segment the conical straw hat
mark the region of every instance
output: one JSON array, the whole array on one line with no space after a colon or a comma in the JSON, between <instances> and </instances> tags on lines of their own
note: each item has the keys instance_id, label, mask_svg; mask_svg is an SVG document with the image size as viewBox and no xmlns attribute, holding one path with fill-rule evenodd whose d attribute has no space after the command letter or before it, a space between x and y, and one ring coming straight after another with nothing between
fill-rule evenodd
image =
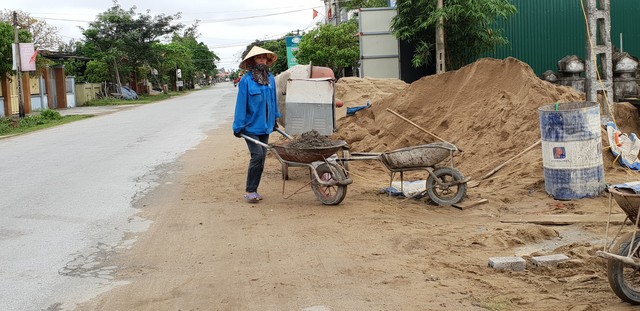
<instances>
[{"instance_id":1,"label":"conical straw hat","mask_svg":"<svg viewBox=\"0 0 640 311\"><path fill-rule=\"evenodd\" d=\"M278 58L277 54L275 54L275 53L265 49L258 46L254 46L247 54L243 59L240 65L239 66L241 69L248 70L248 60L257 55L263 54L267 54L267 65L270 66L274 64Z\"/></svg>"}]
</instances>

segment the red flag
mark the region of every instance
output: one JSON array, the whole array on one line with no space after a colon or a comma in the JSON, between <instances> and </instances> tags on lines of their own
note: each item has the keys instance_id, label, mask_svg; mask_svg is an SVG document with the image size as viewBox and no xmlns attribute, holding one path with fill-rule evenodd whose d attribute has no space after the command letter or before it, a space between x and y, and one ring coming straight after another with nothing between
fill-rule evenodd
<instances>
[{"instance_id":1,"label":"red flag","mask_svg":"<svg viewBox=\"0 0 640 311\"><path fill-rule=\"evenodd\" d=\"M38 50L39 52L38 48L36 48L34 53L33 55L30 59L29 63L35 62L38 54Z\"/></svg>"},{"instance_id":2,"label":"red flag","mask_svg":"<svg viewBox=\"0 0 640 311\"><path fill-rule=\"evenodd\" d=\"M315 19L318 15L318 11L314 9L313 10L313 18Z\"/></svg>"}]
</instances>

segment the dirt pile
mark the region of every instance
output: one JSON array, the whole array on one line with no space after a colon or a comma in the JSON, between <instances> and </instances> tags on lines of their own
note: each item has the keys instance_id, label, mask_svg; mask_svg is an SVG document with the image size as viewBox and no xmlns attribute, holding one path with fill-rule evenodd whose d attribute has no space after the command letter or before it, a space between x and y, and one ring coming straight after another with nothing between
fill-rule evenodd
<instances>
[{"instance_id":1,"label":"dirt pile","mask_svg":"<svg viewBox=\"0 0 640 311\"><path fill-rule=\"evenodd\" d=\"M315 130L303 133L294 137L294 139L286 144L287 147L294 148L303 149L314 148L331 147L336 146L336 141L331 140L326 136L321 135Z\"/></svg>"},{"instance_id":2,"label":"dirt pile","mask_svg":"<svg viewBox=\"0 0 640 311\"><path fill-rule=\"evenodd\" d=\"M555 103L583 101L585 96L571 88L552 84L539 79L528 65L514 58L504 60L482 59L459 70L422 78L404 89L372 102L372 107L359 112L353 117L339 119L339 130L336 136L349 142L353 150L380 152L437 141L385 109L390 108L427 130L444 139L455 144L465 151L459 161L459 167L465 174L477 177L482 173L490 170L540 139L540 133L537 108L541 106Z\"/></svg>"},{"instance_id":3,"label":"dirt pile","mask_svg":"<svg viewBox=\"0 0 640 311\"><path fill-rule=\"evenodd\" d=\"M346 107L359 106L365 105L369 99L372 102L378 102L383 98L406 89L410 85L399 79L367 78L345 77L339 80L336 84L336 98L342 100Z\"/></svg>"}]
</instances>

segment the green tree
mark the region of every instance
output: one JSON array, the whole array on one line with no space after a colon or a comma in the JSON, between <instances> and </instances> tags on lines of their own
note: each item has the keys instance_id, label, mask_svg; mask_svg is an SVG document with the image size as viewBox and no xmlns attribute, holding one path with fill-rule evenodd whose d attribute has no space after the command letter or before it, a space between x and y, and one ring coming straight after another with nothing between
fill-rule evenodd
<instances>
[{"instance_id":1,"label":"green tree","mask_svg":"<svg viewBox=\"0 0 640 311\"><path fill-rule=\"evenodd\" d=\"M76 83L87 82L85 75L86 66L89 59L84 57L80 57L57 61L56 62L65 66L65 74L68 76L75 76ZM72 55L76 56L81 55L79 52L85 44L81 41L77 41L74 39L72 39L68 42L64 42L59 45L58 50L59 53L63 53L68 55ZM100 82L104 82L104 80Z\"/></svg>"},{"instance_id":2,"label":"green tree","mask_svg":"<svg viewBox=\"0 0 640 311\"><path fill-rule=\"evenodd\" d=\"M17 10L17 21L19 28L28 31L32 36L33 40L27 42L33 42L36 47L40 49L55 50L63 43L56 27L50 25L44 21L31 17L28 13ZM3 21L11 25L13 24L13 10L5 9L0 12L0 21Z\"/></svg>"},{"instance_id":3,"label":"green tree","mask_svg":"<svg viewBox=\"0 0 640 311\"><path fill-rule=\"evenodd\" d=\"M350 10L355 10L361 8L387 7L388 5L388 0L352 0L348 1L340 1L341 3L341 7Z\"/></svg>"},{"instance_id":4,"label":"green tree","mask_svg":"<svg viewBox=\"0 0 640 311\"><path fill-rule=\"evenodd\" d=\"M303 35L302 39L299 45L299 49L296 55L299 63L303 64L307 64L311 63L318 66L330 67L338 77L344 68L351 68L357 66L360 53L359 48L359 41L357 36L358 30L358 23L353 19L336 26L329 24L323 25Z\"/></svg>"},{"instance_id":5,"label":"green tree","mask_svg":"<svg viewBox=\"0 0 640 311\"><path fill-rule=\"evenodd\" d=\"M95 60L87 61L85 72L84 70L84 81L91 83L101 83L109 80L110 72L108 64L102 61Z\"/></svg>"},{"instance_id":6,"label":"green tree","mask_svg":"<svg viewBox=\"0 0 640 311\"><path fill-rule=\"evenodd\" d=\"M138 68L144 66L151 56L154 43L158 42L160 37L174 32L184 27L182 24L171 25L173 20L179 18L180 14L169 16L162 14L154 17L148 14L139 14L135 12L135 6L127 10L122 9L116 0L113 0L113 6L103 13L99 14L94 22L90 23L89 27L83 30L87 47L86 51L92 53L94 57L113 65L116 84L121 85L121 76L131 79L128 74L137 72Z\"/></svg>"},{"instance_id":7,"label":"green tree","mask_svg":"<svg viewBox=\"0 0 640 311\"><path fill-rule=\"evenodd\" d=\"M161 86L163 84L175 85L176 77L176 69L180 69L183 70L183 77L186 77L188 67L191 66L191 51L184 45L178 42L173 42L168 44L155 43L153 47L154 51L154 58L152 58L150 62L153 68L157 70L157 75L153 76L154 80L153 82Z\"/></svg>"},{"instance_id":8,"label":"green tree","mask_svg":"<svg viewBox=\"0 0 640 311\"><path fill-rule=\"evenodd\" d=\"M0 22L0 75L4 77L7 74L12 71L12 62L13 58L12 53L12 45L14 42L14 31L12 25L5 22Z\"/></svg>"},{"instance_id":9,"label":"green tree","mask_svg":"<svg viewBox=\"0 0 640 311\"><path fill-rule=\"evenodd\" d=\"M15 33L12 24L4 22L0 22L0 75L5 76L13 71L12 67L13 63L12 45L15 40ZM28 31L24 30L19 30L19 42L31 42L31 35Z\"/></svg>"},{"instance_id":10,"label":"green tree","mask_svg":"<svg viewBox=\"0 0 640 311\"><path fill-rule=\"evenodd\" d=\"M196 45L191 47L193 52L193 60L196 67L196 75L206 77L211 76L215 76L218 72L215 62L220 60L219 56L216 55L213 51L209 50L208 46L202 42L200 42Z\"/></svg>"},{"instance_id":11,"label":"green tree","mask_svg":"<svg viewBox=\"0 0 640 311\"><path fill-rule=\"evenodd\" d=\"M507 44L508 40L503 35L503 30L496 27L496 22L501 19L507 19L518 11L508 0L444 0L444 8L438 9L436 0L397 0L397 14L392 21L392 29L395 36L399 39L408 41L416 45L412 62L416 68L428 64L435 50L435 28L441 18L444 22L444 27L446 51L446 68L457 69L473 61L482 54L492 51L497 46Z\"/></svg>"},{"instance_id":12,"label":"green tree","mask_svg":"<svg viewBox=\"0 0 640 311\"><path fill-rule=\"evenodd\" d=\"M197 24L190 27L184 32L184 36L180 36L175 33L171 42L184 46L188 52L187 58L183 60L184 65L181 68L183 72L183 80L187 83L191 85L198 83L205 76L214 76L217 72L215 61L220 59L214 52L210 51L206 44L197 41ZM199 81L193 81L195 77Z\"/></svg>"}]
</instances>

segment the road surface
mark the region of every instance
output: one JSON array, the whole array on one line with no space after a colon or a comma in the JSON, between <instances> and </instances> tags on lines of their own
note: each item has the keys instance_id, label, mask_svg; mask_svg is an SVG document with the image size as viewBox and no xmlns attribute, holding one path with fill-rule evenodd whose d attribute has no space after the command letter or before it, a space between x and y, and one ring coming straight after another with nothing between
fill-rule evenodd
<instances>
[{"instance_id":1,"label":"road surface","mask_svg":"<svg viewBox=\"0 0 640 311\"><path fill-rule=\"evenodd\" d=\"M160 176L171 173L171 163L206 138L206 133L220 126L232 116L236 90L231 83L223 83L210 88L151 104L122 108L116 113L101 114L114 108L86 108L95 117L29 134L0 139L0 288L0 304L2 310L62 310L73 309L76 303L84 301L115 285L110 274L116 268L99 266L101 260L109 251L130 247L135 240L135 233L147 230L148 222L136 216L135 201L155 187ZM74 108L62 113L81 113L83 108Z\"/></svg>"}]
</instances>

